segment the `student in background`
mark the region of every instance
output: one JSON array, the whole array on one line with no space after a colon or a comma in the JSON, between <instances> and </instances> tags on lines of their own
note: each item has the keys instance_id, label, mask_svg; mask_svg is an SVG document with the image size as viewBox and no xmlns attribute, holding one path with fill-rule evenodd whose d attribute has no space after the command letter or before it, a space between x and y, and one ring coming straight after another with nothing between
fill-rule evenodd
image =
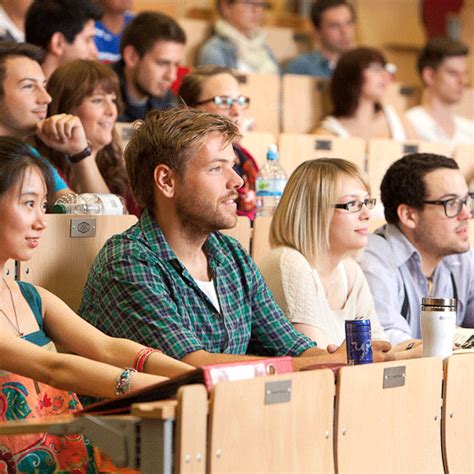
<instances>
[{"instance_id":1,"label":"student in background","mask_svg":"<svg viewBox=\"0 0 474 474\"><path fill-rule=\"evenodd\" d=\"M337 136L342 138L359 137L367 140L371 138L390 138L401 141L417 137L407 120L400 116L392 106L383 105L382 100L385 92L391 80L390 74L386 69L387 64L385 58L378 50L370 48L359 48L343 54L337 65L330 83L330 94L333 106L333 113L324 119L321 123L313 132L317 134Z\"/></svg>"},{"instance_id":2,"label":"student in background","mask_svg":"<svg viewBox=\"0 0 474 474\"><path fill-rule=\"evenodd\" d=\"M370 211L375 205L375 199L370 197L370 188L367 175L353 163L340 159L324 158L305 162L298 167L290 177L272 221L270 233L270 243L272 247L259 266L266 281L277 303L297 330L317 342L319 347L325 347L330 344L340 345L345 339L345 320L360 318L370 319L373 340L387 340L376 313L368 284L355 258L356 254L366 246ZM406 351L407 343L391 350L398 352L397 357L414 357L414 352Z\"/></svg>"},{"instance_id":3,"label":"student in background","mask_svg":"<svg viewBox=\"0 0 474 474\"><path fill-rule=\"evenodd\" d=\"M453 148L457 145L463 143L469 143L474 144L474 121L454 114L452 108L462 100L465 89L468 84L468 47L458 41L448 38L435 38L430 40L422 50L418 58L418 71L424 86L422 104L407 111L406 115L421 140L440 143L446 143Z\"/></svg>"},{"instance_id":4,"label":"student in background","mask_svg":"<svg viewBox=\"0 0 474 474\"><path fill-rule=\"evenodd\" d=\"M48 291L28 283L4 277L0 283L0 384L3 396L0 417L2 421L34 418L74 412L81 407L75 392L85 395L113 398L186 372L192 367L129 340L108 337L76 315L65 303ZM47 196L51 182L51 174L45 162L38 159L29 145L15 138L0 137L0 275L4 274L5 263L10 259L26 261L31 258L46 227L45 216ZM0 436L1 457L10 472L95 472L96 466L90 443L81 436L58 436L40 433L22 436ZM55 352L55 344L61 345L69 354ZM148 373L134 372L126 367L136 367Z\"/></svg>"},{"instance_id":5,"label":"student in background","mask_svg":"<svg viewBox=\"0 0 474 474\"><path fill-rule=\"evenodd\" d=\"M72 189L78 193L90 192L103 193L112 193L120 195L125 199L130 212L136 208L129 189L122 149L115 127L120 105L120 90L118 77L110 68L96 61L84 60L77 60L59 67L48 80L47 89L52 98L48 108L48 116L65 115L71 118L76 117L81 121L91 153L83 158L94 163L99 172L94 175L90 173L78 175L68 157L63 153L44 147L39 147L41 153L60 170Z\"/></svg>"},{"instance_id":6,"label":"student in background","mask_svg":"<svg viewBox=\"0 0 474 474\"><path fill-rule=\"evenodd\" d=\"M175 20L168 16L157 12L141 12L128 25L123 33L120 46L121 60L111 66L120 79L121 97L125 108L119 117L119 122L132 122L139 119L144 119L147 113L152 110L162 110L175 106L176 100L170 89L177 76L177 71L183 52L186 37L184 32Z\"/></svg>"},{"instance_id":7,"label":"student in background","mask_svg":"<svg viewBox=\"0 0 474 474\"><path fill-rule=\"evenodd\" d=\"M279 73L279 67L271 50L265 42L265 35L260 29L263 19L264 9L270 5L266 0L217 0L217 9L220 17L214 25L214 35L204 43L199 52L198 59L198 65L217 65L231 68L243 72L266 73Z\"/></svg>"},{"instance_id":8,"label":"student in background","mask_svg":"<svg viewBox=\"0 0 474 474\"><path fill-rule=\"evenodd\" d=\"M25 23L25 37L27 42L41 47L47 54L41 66L47 79L59 65L75 59L97 59L97 51L94 41L94 22L102 16L102 9L92 0L35 0L28 11Z\"/></svg>"},{"instance_id":9,"label":"student in background","mask_svg":"<svg viewBox=\"0 0 474 474\"><path fill-rule=\"evenodd\" d=\"M133 5L133 0L99 0L104 12L100 20L96 20L94 33L95 37L95 44L98 51L98 58L100 62L107 63L115 62L121 59L120 52L120 42L123 31L134 16L130 11Z\"/></svg>"},{"instance_id":10,"label":"student in background","mask_svg":"<svg viewBox=\"0 0 474 474\"><path fill-rule=\"evenodd\" d=\"M353 5L346 0L317 0L312 4L310 17L319 46L319 49L304 53L296 57L286 65L284 72L290 74L298 74L314 76L329 79L332 75L341 54L349 50L354 46L355 26L355 13Z\"/></svg>"},{"instance_id":11,"label":"student in background","mask_svg":"<svg viewBox=\"0 0 474 474\"><path fill-rule=\"evenodd\" d=\"M192 72L183 78L178 94L187 106L222 115L231 119L237 126L242 133L244 129L245 119L245 111L248 107L251 99L241 94L239 83L235 74L231 69L218 66L203 66L194 68ZM235 170L243 180L243 185L238 189L239 197L237 204L237 214L248 216L252 221L255 217L256 205L255 182L258 171L258 166L253 156L238 142L234 142L233 147L237 158Z\"/></svg>"}]
</instances>

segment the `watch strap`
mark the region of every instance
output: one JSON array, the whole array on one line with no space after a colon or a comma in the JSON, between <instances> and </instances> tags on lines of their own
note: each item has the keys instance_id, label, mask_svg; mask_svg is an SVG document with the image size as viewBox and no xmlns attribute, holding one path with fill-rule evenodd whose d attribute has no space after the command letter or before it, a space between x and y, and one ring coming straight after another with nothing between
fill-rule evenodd
<instances>
[{"instance_id":1,"label":"watch strap","mask_svg":"<svg viewBox=\"0 0 474 474\"><path fill-rule=\"evenodd\" d=\"M92 154L92 148L90 142L88 142L88 144L86 148L80 152L76 154L68 156L69 162L73 163L73 164L77 163L81 161Z\"/></svg>"}]
</instances>

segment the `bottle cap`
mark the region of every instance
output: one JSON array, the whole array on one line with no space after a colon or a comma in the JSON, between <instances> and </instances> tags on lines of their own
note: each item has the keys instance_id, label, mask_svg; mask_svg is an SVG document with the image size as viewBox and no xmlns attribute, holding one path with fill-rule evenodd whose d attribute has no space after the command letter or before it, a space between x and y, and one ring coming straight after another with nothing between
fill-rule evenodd
<instances>
[{"instance_id":1,"label":"bottle cap","mask_svg":"<svg viewBox=\"0 0 474 474\"><path fill-rule=\"evenodd\" d=\"M267 160L274 161L278 159L278 154L277 145L275 144L270 144L268 148L267 155Z\"/></svg>"}]
</instances>

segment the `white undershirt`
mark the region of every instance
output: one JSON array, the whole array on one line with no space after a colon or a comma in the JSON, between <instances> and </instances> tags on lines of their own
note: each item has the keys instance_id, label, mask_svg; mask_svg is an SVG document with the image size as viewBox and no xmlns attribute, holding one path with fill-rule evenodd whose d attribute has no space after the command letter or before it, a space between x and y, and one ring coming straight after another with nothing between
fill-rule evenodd
<instances>
[{"instance_id":1,"label":"white undershirt","mask_svg":"<svg viewBox=\"0 0 474 474\"><path fill-rule=\"evenodd\" d=\"M213 305L220 314L222 312L221 311L216 290L214 285L213 280L209 281L200 281L196 279L195 280L195 281L198 286L203 292L209 298Z\"/></svg>"}]
</instances>

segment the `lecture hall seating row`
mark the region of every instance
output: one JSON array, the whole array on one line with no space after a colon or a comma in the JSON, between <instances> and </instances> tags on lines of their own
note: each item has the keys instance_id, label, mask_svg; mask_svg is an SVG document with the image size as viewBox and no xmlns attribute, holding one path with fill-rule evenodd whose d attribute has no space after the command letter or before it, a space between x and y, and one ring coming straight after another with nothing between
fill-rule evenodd
<instances>
[{"instance_id":1,"label":"lecture hall seating row","mask_svg":"<svg viewBox=\"0 0 474 474\"><path fill-rule=\"evenodd\" d=\"M16 434L49 430L55 433L72 433L72 426L84 432L120 466L140 467L142 474L177 473L326 472L348 473L365 472L412 472L449 473L474 471L474 407L471 400L474 390L474 353L452 355L444 364L440 358L426 358L339 368L335 381L332 369L325 368L237 381L223 381L213 387L209 395L203 385L196 384L180 387L176 399L132 405L131 416L89 417L82 426L73 417L23 422L8 422L0 424L0 434ZM125 438L128 425L133 425L136 439Z\"/></svg>"}]
</instances>

